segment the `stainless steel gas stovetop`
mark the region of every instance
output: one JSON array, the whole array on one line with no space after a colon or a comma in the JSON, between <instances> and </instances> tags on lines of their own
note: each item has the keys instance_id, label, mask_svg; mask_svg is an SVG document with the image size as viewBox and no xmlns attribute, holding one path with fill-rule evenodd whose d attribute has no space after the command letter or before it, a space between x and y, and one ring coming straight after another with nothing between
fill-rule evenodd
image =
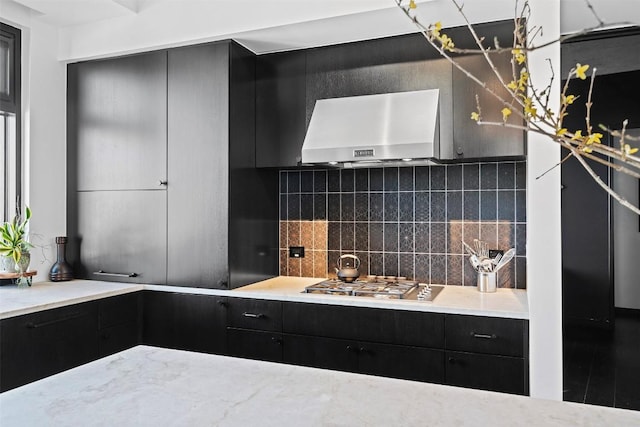
<instances>
[{"instance_id":1,"label":"stainless steel gas stovetop","mask_svg":"<svg viewBox=\"0 0 640 427\"><path fill-rule=\"evenodd\" d=\"M442 290L444 286L422 284L416 281L408 280L405 278L392 278L376 276L369 276L364 280L358 280L349 283L341 281L337 279L331 279L306 287L304 293L312 293L334 295L342 295L377 298L384 299L400 299L409 300L432 301Z\"/></svg>"}]
</instances>

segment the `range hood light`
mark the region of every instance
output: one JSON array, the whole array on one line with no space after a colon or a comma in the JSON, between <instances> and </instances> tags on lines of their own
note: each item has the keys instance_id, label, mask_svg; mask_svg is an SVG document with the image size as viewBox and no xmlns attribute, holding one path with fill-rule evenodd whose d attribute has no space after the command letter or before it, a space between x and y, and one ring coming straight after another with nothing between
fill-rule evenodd
<instances>
[{"instance_id":1,"label":"range hood light","mask_svg":"<svg viewBox=\"0 0 640 427\"><path fill-rule=\"evenodd\" d=\"M334 161L330 161L329 163L328 161L329 165L333 165L333 166L338 164L338 162Z\"/></svg>"},{"instance_id":2,"label":"range hood light","mask_svg":"<svg viewBox=\"0 0 640 427\"><path fill-rule=\"evenodd\" d=\"M412 158L403 158L402 161L407 162L409 162L413 160Z\"/></svg>"}]
</instances>

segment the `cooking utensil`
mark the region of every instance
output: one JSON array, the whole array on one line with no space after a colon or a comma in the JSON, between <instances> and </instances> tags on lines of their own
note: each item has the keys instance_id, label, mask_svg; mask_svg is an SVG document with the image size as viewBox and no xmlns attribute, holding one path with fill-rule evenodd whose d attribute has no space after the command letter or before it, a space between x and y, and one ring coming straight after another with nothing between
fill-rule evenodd
<instances>
[{"instance_id":1,"label":"cooking utensil","mask_svg":"<svg viewBox=\"0 0 640 427\"><path fill-rule=\"evenodd\" d=\"M462 243L465 249L469 255L478 255L476 251L468 244L466 242L462 241Z\"/></svg>"},{"instance_id":2,"label":"cooking utensil","mask_svg":"<svg viewBox=\"0 0 640 427\"><path fill-rule=\"evenodd\" d=\"M496 266L494 270L496 272L500 270L502 268L514 257L516 252L515 248L511 248L504 254Z\"/></svg>"},{"instance_id":3,"label":"cooking utensil","mask_svg":"<svg viewBox=\"0 0 640 427\"><path fill-rule=\"evenodd\" d=\"M352 254L345 254L340 257L337 261L337 265L336 272L338 279L344 282L349 283L353 282L359 277L359 273L358 268L361 262L358 257ZM354 266L347 265L343 266L343 260L352 258Z\"/></svg>"}]
</instances>

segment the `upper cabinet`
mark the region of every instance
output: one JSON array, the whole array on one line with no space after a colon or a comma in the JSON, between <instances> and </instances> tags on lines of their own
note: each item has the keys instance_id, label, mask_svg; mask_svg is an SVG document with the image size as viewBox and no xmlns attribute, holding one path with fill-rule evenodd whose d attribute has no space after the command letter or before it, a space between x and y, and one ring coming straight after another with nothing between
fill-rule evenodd
<instances>
[{"instance_id":1,"label":"upper cabinet","mask_svg":"<svg viewBox=\"0 0 640 427\"><path fill-rule=\"evenodd\" d=\"M68 106L68 121L74 125L68 127L68 142L75 147L75 157L70 159L69 167L77 174L75 190L83 191L94 190L138 190L162 188L167 178L167 140L166 136L167 118L167 64L166 51L156 52L111 59L72 64L68 66L68 95L73 102Z\"/></svg>"},{"instance_id":2,"label":"upper cabinet","mask_svg":"<svg viewBox=\"0 0 640 427\"><path fill-rule=\"evenodd\" d=\"M432 89L440 89L439 111L441 148L440 158L443 162L524 156L524 133L498 126L479 126L469 118L476 106L475 93L479 95L485 117L491 117L495 109L499 115L501 108L495 100L438 54L419 33L291 52L258 56L257 72L257 167L300 167L300 155L305 135L316 101L320 99ZM479 56L458 57L462 64L493 88L499 87L499 81ZM510 44L513 24L509 23L485 24L477 32L491 41L496 36L504 46ZM474 47L474 42L464 27L447 31L460 47ZM511 74L510 59L507 55L496 60L496 67L509 78Z\"/></svg>"}]
</instances>

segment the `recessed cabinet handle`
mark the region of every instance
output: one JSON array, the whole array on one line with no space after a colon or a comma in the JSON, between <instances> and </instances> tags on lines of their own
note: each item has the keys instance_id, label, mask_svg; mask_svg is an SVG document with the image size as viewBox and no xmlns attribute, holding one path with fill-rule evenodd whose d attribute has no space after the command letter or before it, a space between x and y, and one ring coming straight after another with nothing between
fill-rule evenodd
<instances>
[{"instance_id":1,"label":"recessed cabinet handle","mask_svg":"<svg viewBox=\"0 0 640 427\"><path fill-rule=\"evenodd\" d=\"M255 318L257 319L266 317L264 316L266 315L259 313L254 313L244 312L242 315L245 317L251 318Z\"/></svg>"},{"instance_id":2,"label":"recessed cabinet handle","mask_svg":"<svg viewBox=\"0 0 640 427\"><path fill-rule=\"evenodd\" d=\"M498 337L494 334L483 334L472 332L469 334L475 338L486 339L495 339Z\"/></svg>"},{"instance_id":3,"label":"recessed cabinet handle","mask_svg":"<svg viewBox=\"0 0 640 427\"><path fill-rule=\"evenodd\" d=\"M227 307L228 305L226 301L217 301L218 305L222 306L223 307Z\"/></svg>"},{"instance_id":4,"label":"recessed cabinet handle","mask_svg":"<svg viewBox=\"0 0 640 427\"><path fill-rule=\"evenodd\" d=\"M276 337L272 337L271 339L274 343L279 345L282 344L282 340L280 338Z\"/></svg>"},{"instance_id":5,"label":"recessed cabinet handle","mask_svg":"<svg viewBox=\"0 0 640 427\"><path fill-rule=\"evenodd\" d=\"M347 350L357 352L360 350L358 348L351 345L347 345L346 348Z\"/></svg>"},{"instance_id":6,"label":"recessed cabinet handle","mask_svg":"<svg viewBox=\"0 0 640 427\"><path fill-rule=\"evenodd\" d=\"M168 181L160 179L159 182L159 186L167 186L168 182Z\"/></svg>"},{"instance_id":7,"label":"recessed cabinet handle","mask_svg":"<svg viewBox=\"0 0 640 427\"><path fill-rule=\"evenodd\" d=\"M80 312L76 313L72 313L67 316L40 323L36 323L30 322L26 324L26 327L30 329L34 329L51 325L78 318L82 317L86 314Z\"/></svg>"},{"instance_id":8,"label":"recessed cabinet handle","mask_svg":"<svg viewBox=\"0 0 640 427\"><path fill-rule=\"evenodd\" d=\"M120 277L129 277L131 278L136 277L139 275L136 273L112 273L106 272L102 270L100 270L92 274L101 276Z\"/></svg>"}]
</instances>

